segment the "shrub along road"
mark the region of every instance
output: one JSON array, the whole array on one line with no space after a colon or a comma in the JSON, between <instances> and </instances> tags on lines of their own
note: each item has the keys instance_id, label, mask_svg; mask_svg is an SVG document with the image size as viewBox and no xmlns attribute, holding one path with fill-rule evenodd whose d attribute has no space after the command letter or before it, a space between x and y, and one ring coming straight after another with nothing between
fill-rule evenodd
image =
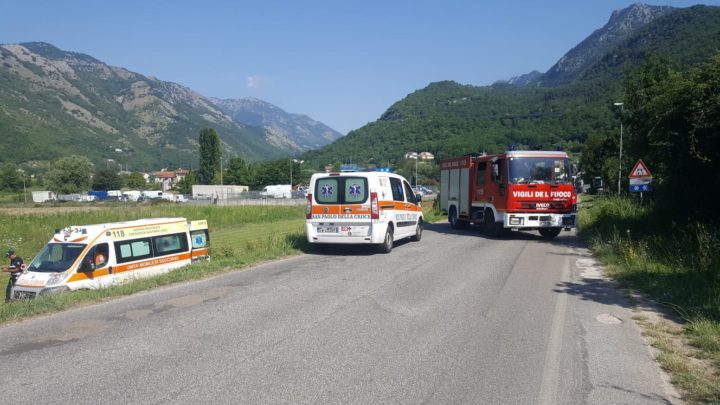
<instances>
[{"instance_id":1,"label":"shrub along road","mask_svg":"<svg viewBox=\"0 0 720 405\"><path fill-rule=\"evenodd\" d=\"M489 239L474 231L455 232L445 223L428 225L422 241L399 243L389 256L363 248L336 247L202 280L168 287L0 327L0 363L29 373L1 373L0 383L17 403L182 403L201 402L254 403L541 403L621 403L646 404L674 402L633 320L630 305L600 274L586 251L577 247L574 234L565 233L550 243L529 232L501 239Z\"/></svg>"}]
</instances>

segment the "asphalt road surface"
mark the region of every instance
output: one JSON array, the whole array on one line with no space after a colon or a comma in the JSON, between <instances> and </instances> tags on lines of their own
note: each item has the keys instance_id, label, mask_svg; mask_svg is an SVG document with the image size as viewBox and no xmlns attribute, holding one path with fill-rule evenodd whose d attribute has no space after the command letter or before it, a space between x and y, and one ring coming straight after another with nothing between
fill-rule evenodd
<instances>
[{"instance_id":1,"label":"asphalt road surface","mask_svg":"<svg viewBox=\"0 0 720 405\"><path fill-rule=\"evenodd\" d=\"M601 277L592 258L579 246L573 233L565 232L549 243L533 233L516 233L501 239L489 238L474 230L454 231L445 223L427 226L422 242L399 242L390 255L375 254L368 248L336 247L200 281L165 288L0 327L1 402L19 404L198 403L513 404L664 404L676 402L632 319L631 309L611 283Z\"/></svg>"}]
</instances>

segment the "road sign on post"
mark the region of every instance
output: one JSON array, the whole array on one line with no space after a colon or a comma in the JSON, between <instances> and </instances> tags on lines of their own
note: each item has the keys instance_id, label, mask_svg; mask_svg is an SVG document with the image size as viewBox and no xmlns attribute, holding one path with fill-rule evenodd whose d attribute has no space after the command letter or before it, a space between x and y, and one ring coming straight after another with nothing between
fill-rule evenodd
<instances>
[{"instance_id":1,"label":"road sign on post","mask_svg":"<svg viewBox=\"0 0 720 405\"><path fill-rule=\"evenodd\" d=\"M630 182L630 192L643 192L652 191L652 176L649 170L642 160L643 159L639 159L632 170L629 176Z\"/></svg>"},{"instance_id":2,"label":"road sign on post","mask_svg":"<svg viewBox=\"0 0 720 405\"><path fill-rule=\"evenodd\" d=\"M632 179L633 178L639 178L652 177L652 175L642 160L643 159L639 159L632 170L629 176L628 177Z\"/></svg>"},{"instance_id":3,"label":"road sign on post","mask_svg":"<svg viewBox=\"0 0 720 405\"><path fill-rule=\"evenodd\" d=\"M630 192L643 192L652 191L652 177L646 177L648 178L636 179L630 179Z\"/></svg>"}]
</instances>

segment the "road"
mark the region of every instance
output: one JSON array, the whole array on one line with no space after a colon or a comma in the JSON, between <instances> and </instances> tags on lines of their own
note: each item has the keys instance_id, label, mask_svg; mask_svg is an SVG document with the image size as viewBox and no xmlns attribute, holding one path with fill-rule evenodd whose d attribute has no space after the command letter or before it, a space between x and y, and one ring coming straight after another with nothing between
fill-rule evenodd
<instances>
[{"instance_id":1,"label":"road","mask_svg":"<svg viewBox=\"0 0 720 405\"><path fill-rule=\"evenodd\" d=\"M599 276L595 262L567 231L550 243L532 233L519 233L500 239L487 238L475 231L454 231L445 223L429 225L421 242L399 242L390 255L374 254L370 249L339 247L265 264L205 280L173 286L0 327L0 379L5 401L16 403L90 404L105 403L238 403L537 404L664 404L676 402L632 319L631 309L611 283Z\"/></svg>"}]
</instances>

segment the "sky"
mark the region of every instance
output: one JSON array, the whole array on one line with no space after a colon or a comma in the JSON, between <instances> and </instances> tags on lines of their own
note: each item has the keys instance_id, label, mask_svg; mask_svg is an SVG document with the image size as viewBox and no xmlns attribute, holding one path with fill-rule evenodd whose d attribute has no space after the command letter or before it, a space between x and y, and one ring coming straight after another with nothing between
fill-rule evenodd
<instances>
[{"instance_id":1,"label":"sky","mask_svg":"<svg viewBox=\"0 0 720 405\"><path fill-rule=\"evenodd\" d=\"M450 80L479 87L536 70L545 72L569 50L607 23L612 12L632 5L633 0L437 0L238 0L234 1L206 0L0 0L0 44L45 41L63 50L87 54L107 64L186 86L205 96L230 99L252 96L271 103L288 112L305 114L345 134L379 118L392 104L435 81ZM689 7L698 1L669 1L647 4ZM703 1L703 5L720 5L720 0Z\"/></svg>"}]
</instances>

